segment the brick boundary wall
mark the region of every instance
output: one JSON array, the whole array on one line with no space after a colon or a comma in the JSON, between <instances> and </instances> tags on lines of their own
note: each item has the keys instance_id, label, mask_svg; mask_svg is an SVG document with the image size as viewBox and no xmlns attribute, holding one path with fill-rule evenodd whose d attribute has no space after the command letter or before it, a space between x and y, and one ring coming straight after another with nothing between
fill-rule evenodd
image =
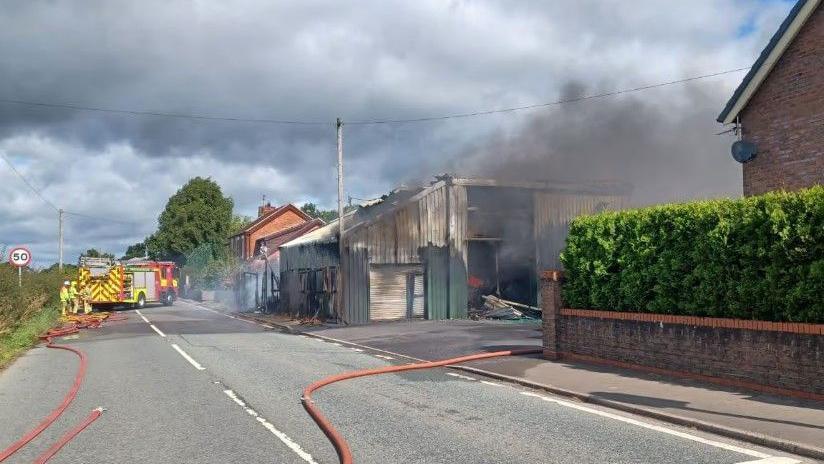
<instances>
[{"instance_id":1,"label":"brick boundary wall","mask_svg":"<svg viewBox=\"0 0 824 464\"><path fill-rule=\"evenodd\" d=\"M824 324L805 324L667 315L663 314L633 313L563 308L561 297L562 273L551 270L541 275L544 340L544 356L548 359L570 359L693 379L776 394L824 401Z\"/></svg>"}]
</instances>

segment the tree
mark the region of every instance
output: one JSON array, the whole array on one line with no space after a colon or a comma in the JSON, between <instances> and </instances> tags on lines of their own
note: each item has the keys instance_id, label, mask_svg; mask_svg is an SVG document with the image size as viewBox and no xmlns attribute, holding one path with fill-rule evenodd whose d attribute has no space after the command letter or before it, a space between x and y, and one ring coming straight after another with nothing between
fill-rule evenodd
<instances>
[{"instance_id":1,"label":"tree","mask_svg":"<svg viewBox=\"0 0 824 464\"><path fill-rule=\"evenodd\" d=\"M139 258L147 256L146 249L146 245L145 240L143 242L139 242L129 246L126 251L124 255L121 259L126 260L137 257Z\"/></svg>"},{"instance_id":2,"label":"tree","mask_svg":"<svg viewBox=\"0 0 824 464\"><path fill-rule=\"evenodd\" d=\"M212 244L214 249L225 246L232 224L233 199L224 196L219 185L209 178L196 177L191 179L169 199L164 210L158 218L159 225L158 230L146 240L150 255L157 258L174 260L180 265L185 264L185 255L203 244Z\"/></svg>"},{"instance_id":3,"label":"tree","mask_svg":"<svg viewBox=\"0 0 824 464\"><path fill-rule=\"evenodd\" d=\"M302 211L311 217L320 219L327 223L334 221L338 218L338 212L336 209L326 210L319 209L317 205L308 201L301 206ZM344 207L344 211L348 212L358 207L350 205Z\"/></svg>"},{"instance_id":4,"label":"tree","mask_svg":"<svg viewBox=\"0 0 824 464\"><path fill-rule=\"evenodd\" d=\"M91 248L82 253L82 256L90 257L95 258L114 258L114 254L106 252L101 252L94 248Z\"/></svg>"},{"instance_id":5,"label":"tree","mask_svg":"<svg viewBox=\"0 0 824 464\"><path fill-rule=\"evenodd\" d=\"M232 218L229 235L234 235L240 232L248 226L252 222L252 218L248 216L238 215L233 215Z\"/></svg>"}]
</instances>

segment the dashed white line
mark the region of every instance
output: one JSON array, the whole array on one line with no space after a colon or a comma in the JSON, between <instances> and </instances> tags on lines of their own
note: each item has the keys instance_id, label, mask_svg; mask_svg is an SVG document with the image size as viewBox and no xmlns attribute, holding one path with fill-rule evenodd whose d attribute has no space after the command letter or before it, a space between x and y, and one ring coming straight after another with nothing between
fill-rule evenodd
<instances>
[{"instance_id":1,"label":"dashed white line","mask_svg":"<svg viewBox=\"0 0 824 464\"><path fill-rule=\"evenodd\" d=\"M331 345L338 346L343 346L339 343L333 342L330 342Z\"/></svg>"},{"instance_id":2,"label":"dashed white line","mask_svg":"<svg viewBox=\"0 0 824 464\"><path fill-rule=\"evenodd\" d=\"M149 324L152 329L162 337L166 337L165 333L164 333L158 328L153 324L149 323L151 324Z\"/></svg>"},{"instance_id":3,"label":"dashed white line","mask_svg":"<svg viewBox=\"0 0 824 464\"><path fill-rule=\"evenodd\" d=\"M707 439L654 424L644 422L628 417L588 407L562 400L527 391L521 391L520 394L527 396L539 398L544 401L555 403L559 405L598 415L652 430L664 433L727 450L762 459L771 458L774 456L757 451L729 444Z\"/></svg>"},{"instance_id":4,"label":"dashed white line","mask_svg":"<svg viewBox=\"0 0 824 464\"><path fill-rule=\"evenodd\" d=\"M374 356L380 358L388 360L393 360L396 359L390 356L378 354L374 354Z\"/></svg>"},{"instance_id":5,"label":"dashed white line","mask_svg":"<svg viewBox=\"0 0 824 464\"><path fill-rule=\"evenodd\" d=\"M205 370L205 368L196 361L187 353L183 350L176 344L171 344L172 347L193 366L198 370Z\"/></svg>"},{"instance_id":6,"label":"dashed white line","mask_svg":"<svg viewBox=\"0 0 824 464\"><path fill-rule=\"evenodd\" d=\"M271 325L267 324L259 324L263 327L271 329L275 329L275 327Z\"/></svg>"},{"instance_id":7,"label":"dashed white line","mask_svg":"<svg viewBox=\"0 0 824 464\"><path fill-rule=\"evenodd\" d=\"M451 372L447 372L446 375L447 375L465 380L474 381L478 380L472 377L460 374Z\"/></svg>"},{"instance_id":8,"label":"dashed white line","mask_svg":"<svg viewBox=\"0 0 824 464\"><path fill-rule=\"evenodd\" d=\"M361 352L365 351L359 348L351 348L352 351Z\"/></svg>"},{"instance_id":9,"label":"dashed white line","mask_svg":"<svg viewBox=\"0 0 824 464\"><path fill-rule=\"evenodd\" d=\"M505 385L498 383L484 380L480 380L480 383L491 386L499 387L503 387Z\"/></svg>"},{"instance_id":10,"label":"dashed white line","mask_svg":"<svg viewBox=\"0 0 824 464\"><path fill-rule=\"evenodd\" d=\"M311 454L302 449L302 447L283 432L274 427L273 425L251 408L246 405L244 401L239 398L232 390L227 389L223 392L236 403L240 406L250 415L256 418L256 420L274 435L289 448L305 461L311 464L317 464Z\"/></svg>"}]
</instances>

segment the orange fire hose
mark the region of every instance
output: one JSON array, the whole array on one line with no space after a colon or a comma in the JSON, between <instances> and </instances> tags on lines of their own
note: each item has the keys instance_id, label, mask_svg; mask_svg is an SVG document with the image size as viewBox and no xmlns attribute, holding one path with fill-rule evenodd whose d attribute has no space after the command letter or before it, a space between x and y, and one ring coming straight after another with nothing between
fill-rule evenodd
<instances>
[{"instance_id":1,"label":"orange fire hose","mask_svg":"<svg viewBox=\"0 0 824 464\"><path fill-rule=\"evenodd\" d=\"M511 350L476 354L449 359L411 364L390 366L379 368L353 371L327 377L311 384L304 389L301 399L302 404L308 413L331 442L337 453L341 464L352 464L353 459L350 447L342 435L316 407L311 397L312 393L325 386L345 380L361 377L382 374L440 367L476 360L506 356L542 353L542 349L536 349L529 349Z\"/></svg>"},{"instance_id":2,"label":"orange fire hose","mask_svg":"<svg viewBox=\"0 0 824 464\"><path fill-rule=\"evenodd\" d=\"M87 367L87 359L85 353L75 348L65 345L57 345L53 343L53 338L78 333L80 328L97 328L101 326L103 321L109 317L109 313L97 313L88 315L72 315L64 317L70 324L57 328L51 329L39 338L47 341L46 347L71 351L79 357L80 362L73 385L60 404L33 429L0 453L0 462L3 462L35 438L53 423L65 411L75 398L81 386ZM69 441L92 422L100 416L102 409L97 407L87 419L64 436L48 450L40 456L36 462L44 463ZM118 320L125 319L125 316L117 319Z\"/></svg>"}]
</instances>

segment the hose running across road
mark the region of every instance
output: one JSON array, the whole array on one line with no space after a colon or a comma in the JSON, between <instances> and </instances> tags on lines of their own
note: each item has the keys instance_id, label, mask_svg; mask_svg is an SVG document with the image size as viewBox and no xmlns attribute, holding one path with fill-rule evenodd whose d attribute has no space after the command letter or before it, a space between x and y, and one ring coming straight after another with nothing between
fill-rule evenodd
<instances>
[{"instance_id":1,"label":"hose running across road","mask_svg":"<svg viewBox=\"0 0 824 464\"><path fill-rule=\"evenodd\" d=\"M542 353L541 347L535 349L528 349L510 350L476 354L442 360L401 365L396 365L379 368L353 371L327 377L311 384L304 389L301 399L302 404L308 413L331 442L337 453L341 464L353 464L352 453L347 441L315 405L311 395L322 387L345 380L368 376L414 370L435 368L477 360L498 357Z\"/></svg>"},{"instance_id":2,"label":"hose running across road","mask_svg":"<svg viewBox=\"0 0 824 464\"><path fill-rule=\"evenodd\" d=\"M3 462L33 440L60 417L76 397L86 373L88 362L85 353L71 346L54 344L53 338L61 337L78 333L81 328L98 328L102 326L103 321L109 317L109 313L95 313L88 315L71 315L64 318L69 324L50 330L40 337L47 341L46 348L59 349L69 351L77 355L80 361L73 385L64 397L62 402L33 429L27 433L0 453L0 462ZM86 419L66 434L46 451L39 456L35 462L40 463L45 463L67 443L101 415L103 408L96 408ZM126 318L122 317L117 320Z\"/></svg>"}]
</instances>

